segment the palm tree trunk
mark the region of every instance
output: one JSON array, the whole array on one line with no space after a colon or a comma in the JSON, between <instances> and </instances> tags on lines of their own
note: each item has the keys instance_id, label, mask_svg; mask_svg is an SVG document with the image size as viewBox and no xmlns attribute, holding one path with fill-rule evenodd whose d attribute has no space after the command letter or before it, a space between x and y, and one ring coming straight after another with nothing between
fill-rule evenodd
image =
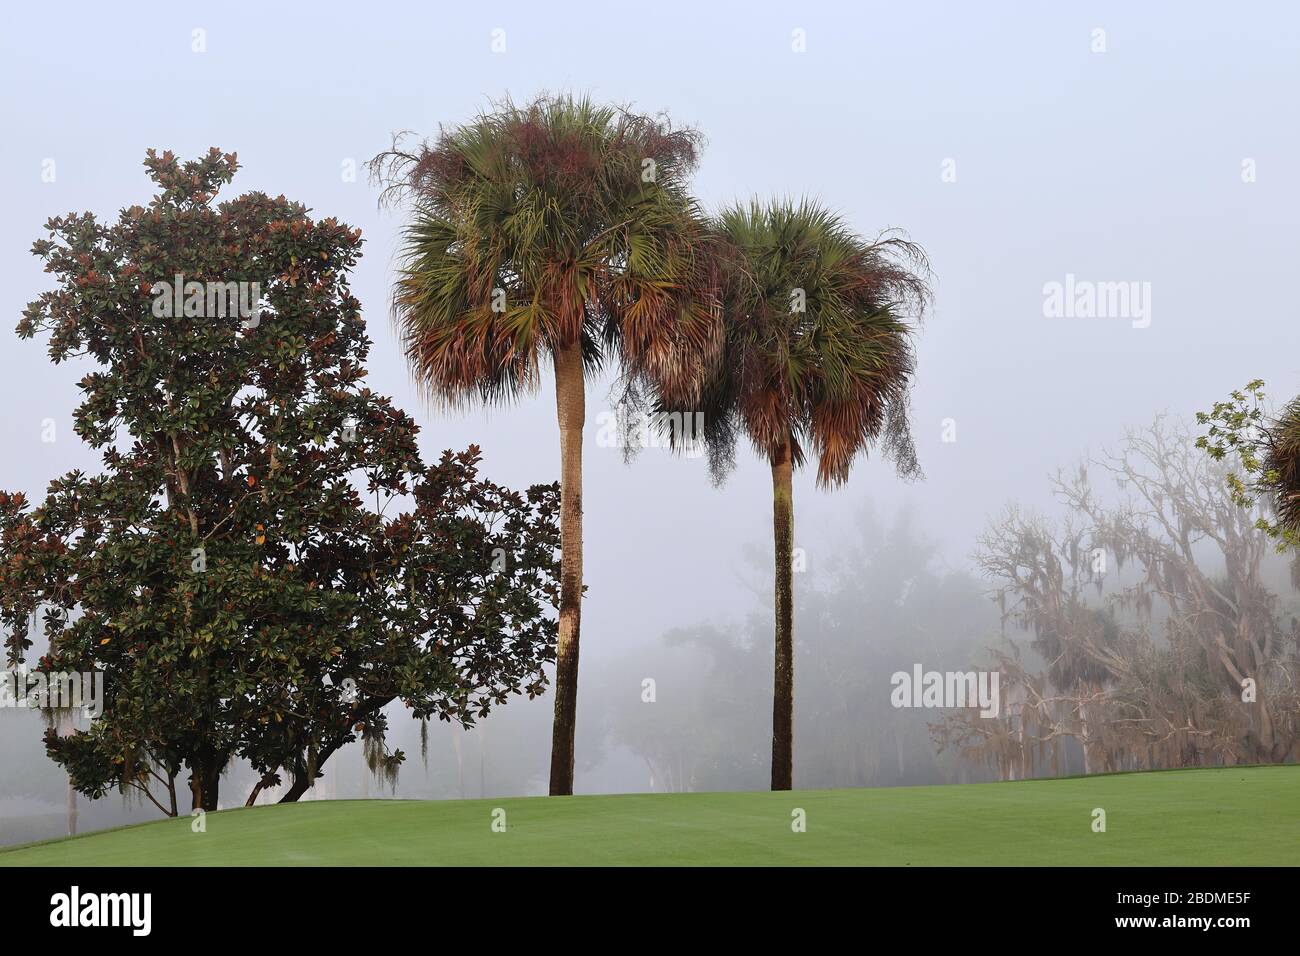
<instances>
[{"instance_id":1,"label":"palm tree trunk","mask_svg":"<svg viewBox=\"0 0 1300 956\"><path fill-rule=\"evenodd\" d=\"M582 581L582 437L585 420L585 387L583 361L580 342L556 349L554 357L561 458L561 582L555 687L555 700L549 793L553 795L568 795L573 793L574 754Z\"/></svg>"},{"instance_id":2,"label":"palm tree trunk","mask_svg":"<svg viewBox=\"0 0 1300 956\"><path fill-rule=\"evenodd\" d=\"M791 448L788 439L784 448L772 461L773 501L773 519L775 550L775 645L771 787L773 791L792 789L793 747L793 637L792 552L793 518Z\"/></svg>"}]
</instances>

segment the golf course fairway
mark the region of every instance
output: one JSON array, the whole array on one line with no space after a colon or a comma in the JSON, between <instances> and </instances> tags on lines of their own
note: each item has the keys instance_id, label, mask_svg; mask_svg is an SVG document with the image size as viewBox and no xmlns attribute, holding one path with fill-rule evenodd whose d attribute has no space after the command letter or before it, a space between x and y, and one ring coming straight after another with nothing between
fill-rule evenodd
<instances>
[{"instance_id":1,"label":"golf course fairway","mask_svg":"<svg viewBox=\"0 0 1300 956\"><path fill-rule=\"evenodd\" d=\"M0 866L569 865L1176 865L1295 865L1300 862L1300 765L1106 775L1006 783L897 788L516 798L451 801L373 800L317 801L207 813L201 833L184 817L0 850ZM1097 809L1104 810L1105 832L1094 830Z\"/></svg>"}]
</instances>

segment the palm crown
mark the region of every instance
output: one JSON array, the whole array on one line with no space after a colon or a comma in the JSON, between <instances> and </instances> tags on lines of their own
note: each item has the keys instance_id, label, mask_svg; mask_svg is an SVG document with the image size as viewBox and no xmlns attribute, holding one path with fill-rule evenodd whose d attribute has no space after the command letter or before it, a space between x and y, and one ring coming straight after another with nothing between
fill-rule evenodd
<instances>
[{"instance_id":1,"label":"palm crown","mask_svg":"<svg viewBox=\"0 0 1300 956\"><path fill-rule=\"evenodd\" d=\"M809 201L761 205L756 202L726 209L717 220L727 327L723 355L703 394L706 437L716 465L730 462L739 430L748 436L758 452L773 461L788 444L794 466L801 465L809 452L817 457L819 484L838 484L846 481L853 459L878 437L906 473L917 468L907 428L906 395L915 364L908 313L922 311L929 297L926 262L919 248L897 236L870 243L853 234L838 216Z\"/></svg>"},{"instance_id":2,"label":"palm crown","mask_svg":"<svg viewBox=\"0 0 1300 956\"><path fill-rule=\"evenodd\" d=\"M534 387L545 354L579 342L588 371L615 354L633 371L674 389L690 392L721 340L716 304L710 292L710 257L702 253L703 224L685 184L695 165L698 135L656 119L570 97L544 97L523 108L511 104L447 131L412 154L396 148L376 161L390 187L413 196L413 214L404 236L405 259L394 293L394 311L414 370L430 391L453 401L476 394L487 400L507 398Z\"/></svg>"}]
</instances>

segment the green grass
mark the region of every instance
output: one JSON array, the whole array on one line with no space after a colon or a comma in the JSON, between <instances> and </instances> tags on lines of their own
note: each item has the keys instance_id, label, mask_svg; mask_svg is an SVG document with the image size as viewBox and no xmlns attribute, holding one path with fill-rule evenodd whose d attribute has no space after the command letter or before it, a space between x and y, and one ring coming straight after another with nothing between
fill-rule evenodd
<instances>
[{"instance_id":1,"label":"green grass","mask_svg":"<svg viewBox=\"0 0 1300 956\"><path fill-rule=\"evenodd\" d=\"M193 865L705 865L714 864L967 865L1294 865L1300 857L1300 765L1137 774L960 786L755 793L660 794L442 801L330 801L208 813L205 833L192 833L189 818L162 821L0 851L0 866ZM492 832L492 812L498 806L506 811L507 832ZM793 808L806 810L807 832L791 832ZM1106 810L1106 833L1092 832L1092 810Z\"/></svg>"}]
</instances>

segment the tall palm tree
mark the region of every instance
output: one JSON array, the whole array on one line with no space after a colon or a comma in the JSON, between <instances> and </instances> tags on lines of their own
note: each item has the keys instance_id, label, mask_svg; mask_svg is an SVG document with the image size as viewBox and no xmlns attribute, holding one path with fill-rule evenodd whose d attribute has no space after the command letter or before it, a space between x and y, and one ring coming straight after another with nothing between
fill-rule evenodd
<instances>
[{"instance_id":1,"label":"tall palm tree","mask_svg":"<svg viewBox=\"0 0 1300 956\"><path fill-rule=\"evenodd\" d=\"M894 235L871 243L854 234L841 219L818 204L808 201L739 205L723 212L717 223L725 328L723 353L701 396L705 436L716 481L721 479L734 461L734 442L742 432L770 465L772 473L776 616L771 789L790 790L793 776L793 519L792 472L815 454L819 485L836 486L846 481L854 458L877 442L906 475L919 474L908 426L907 394L914 366L910 318L919 318L929 300L928 267L921 248ZM685 405L673 396L660 396L660 408Z\"/></svg>"},{"instance_id":2,"label":"tall palm tree","mask_svg":"<svg viewBox=\"0 0 1300 956\"><path fill-rule=\"evenodd\" d=\"M684 395L693 394L721 345L721 322L712 281L713 258L704 253L705 226L686 187L697 158L698 135L666 121L579 98L547 95L523 107L507 102L406 152L399 142L371 163L372 172L387 185L386 198L411 199L411 218L403 238L404 261L394 289L394 313L411 367L430 396L456 404L472 397L499 404L537 387L544 362L554 367L561 464L561 578L550 793L572 794L582 580L582 438L585 416L585 377L618 360L626 373Z\"/></svg>"}]
</instances>

